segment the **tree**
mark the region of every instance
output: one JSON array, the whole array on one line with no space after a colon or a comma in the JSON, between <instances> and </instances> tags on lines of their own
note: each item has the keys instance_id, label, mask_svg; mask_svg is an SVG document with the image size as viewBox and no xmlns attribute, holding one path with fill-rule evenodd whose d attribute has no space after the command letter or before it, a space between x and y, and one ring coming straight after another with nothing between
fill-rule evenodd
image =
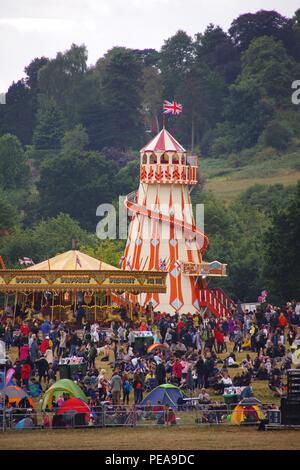
<instances>
[{"instance_id":1,"label":"tree","mask_svg":"<svg viewBox=\"0 0 300 470\"><path fill-rule=\"evenodd\" d=\"M275 120L270 121L262 133L262 141L266 147L270 146L278 150L282 150L286 149L290 141L292 136L291 132L288 127L279 121Z\"/></svg>"},{"instance_id":2,"label":"tree","mask_svg":"<svg viewBox=\"0 0 300 470\"><path fill-rule=\"evenodd\" d=\"M287 208L274 212L272 224L265 237L266 249L266 253L264 265L264 272L267 282L267 287L270 289L272 297L275 301L285 302L294 299L299 299L300 293L300 180L297 186L296 193L292 196L289 204Z\"/></svg>"},{"instance_id":3,"label":"tree","mask_svg":"<svg viewBox=\"0 0 300 470\"><path fill-rule=\"evenodd\" d=\"M4 193L1 190L0 195L0 215L1 213L0 222L0 238L9 234L13 228L17 226L19 222L19 216L16 209L8 200Z\"/></svg>"},{"instance_id":4,"label":"tree","mask_svg":"<svg viewBox=\"0 0 300 470\"><path fill-rule=\"evenodd\" d=\"M150 66L144 68L143 75L144 88L143 93L143 105L144 111L148 119L150 129L152 131L159 132L159 115L162 109L163 95L162 97L163 89L163 84L161 75L159 71L156 67Z\"/></svg>"},{"instance_id":5,"label":"tree","mask_svg":"<svg viewBox=\"0 0 300 470\"><path fill-rule=\"evenodd\" d=\"M34 59L24 70L26 74L25 78L14 83L10 86L6 95L6 107L2 106L0 110L0 133L10 133L15 135L19 138L23 145L27 145L31 143L37 107L37 96L38 92L37 77L40 68L46 64L48 60L44 57Z\"/></svg>"},{"instance_id":6,"label":"tree","mask_svg":"<svg viewBox=\"0 0 300 470\"><path fill-rule=\"evenodd\" d=\"M140 163L138 158L129 162L122 168L119 171L116 176L116 189L118 195L126 195L133 191L138 187L139 183L139 175Z\"/></svg>"},{"instance_id":7,"label":"tree","mask_svg":"<svg viewBox=\"0 0 300 470\"><path fill-rule=\"evenodd\" d=\"M0 185L4 190L23 187L27 187L29 182L29 169L21 143L16 136L9 134L4 134L0 139Z\"/></svg>"},{"instance_id":8,"label":"tree","mask_svg":"<svg viewBox=\"0 0 300 470\"><path fill-rule=\"evenodd\" d=\"M199 64L204 62L214 71L221 75L223 79L226 83L232 83L236 78L240 71L239 51L228 34L223 31L221 27L209 24L204 33L203 34L199 33L196 35L195 46L196 55L195 58L195 62Z\"/></svg>"},{"instance_id":9,"label":"tree","mask_svg":"<svg viewBox=\"0 0 300 470\"><path fill-rule=\"evenodd\" d=\"M40 179L38 186L40 193L40 209L42 214L47 217L55 216L60 212L66 213L78 220L82 227L95 231L97 222L96 215L96 210L99 205L103 203L111 203L116 196L114 183L117 170L116 164L108 161L98 153L94 152L83 152L73 151L68 153L63 153L47 160L42 164Z\"/></svg>"},{"instance_id":10,"label":"tree","mask_svg":"<svg viewBox=\"0 0 300 470\"><path fill-rule=\"evenodd\" d=\"M255 13L247 13L241 15L232 22L229 32L235 44L244 52L249 46L253 39L263 36L271 36L276 39L280 40L284 43L285 47L290 54L297 59L300 59L299 46L299 39L295 34L293 27L294 24L292 19L289 19L281 15L277 12L273 10L271 11L261 10Z\"/></svg>"},{"instance_id":11,"label":"tree","mask_svg":"<svg viewBox=\"0 0 300 470\"><path fill-rule=\"evenodd\" d=\"M172 99L176 98L178 89L190 68L193 62L194 56L194 48L192 38L180 29L176 34L164 42L164 44L161 49L160 56L160 64L159 64L162 75L164 87L163 91L164 93L164 99Z\"/></svg>"},{"instance_id":12,"label":"tree","mask_svg":"<svg viewBox=\"0 0 300 470\"><path fill-rule=\"evenodd\" d=\"M25 67L24 71L25 71L26 75L25 82L26 86L30 89L31 93L36 97L38 90L38 79L39 73L42 67L43 67L49 63L49 59L43 56L44 57L36 58L31 61L29 65Z\"/></svg>"},{"instance_id":13,"label":"tree","mask_svg":"<svg viewBox=\"0 0 300 470\"><path fill-rule=\"evenodd\" d=\"M149 48L141 50L137 49L132 51L137 55L137 57L142 63L143 67L147 68L148 67L157 67L160 59L160 55L158 51L154 49Z\"/></svg>"},{"instance_id":14,"label":"tree","mask_svg":"<svg viewBox=\"0 0 300 470\"><path fill-rule=\"evenodd\" d=\"M276 184L268 186L259 184L255 184L244 191L242 193L237 200L243 205L258 209L269 216L271 216L274 211L283 209L287 207L289 200L291 196L295 191L295 186L284 186L281 184Z\"/></svg>"},{"instance_id":15,"label":"tree","mask_svg":"<svg viewBox=\"0 0 300 470\"><path fill-rule=\"evenodd\" d=\"M253 78L245 78L230 86L229 91L229 96L225 99L224 116L228 126L228 134L230 137L232 146L230 151L236 150L239 151L244 148L251 148L256 144L259 137L266 125L274 116L275 106L274 101L263 96L262 92Z\"/></svg>"},{"instance_id":16,"label":"tree","mask_svg":"<svg viewBox=\"0 0 300 470\"><path fill-rule=\"evenodd\" d=\"M95 258L117 267L121 266L120 265L120 259L124 252L125 244L125 240L99 240L95 236L89 245L80 245L80 250L85 253Z\"/></svg>"},{"instance_id":17,"label":"tree","mask_svg":"<svg viewBox=\"0 0 300 470\"><path fill-rule=\"evenodd\" d=\"M87 72L87 50L85 45L80 45L72 44L69 50L63 52L58 52L55 59L50 60L47 64L42 67L38 74L38 86L43 99L51 99L58 103L65 119L70 127L78 124L78 91Z\"/></svg>"},{"instance_id":18,"label":"tree","mask_svg":"<svg viewBox=\"0 0 300 470\"><path fill-rule=\"evenodd\" d=\"M62 149L63 153L67 153L77 149L80 152L86 148L89 142L89 138L85 129L80 123L72 129L66 132L62 140Z\"/></svg>"},{"instance_id":19,"label":"tree","mask_svg":"<svg viewBox=\"0 0 300 470\"><path fill-rule=\"evenodd\" d=\"M88 245L93 242L93 237L79 227L79 223L66 214L61 213L54 218L41 221L33 227L25 230L18 228L8 237L0 239L0 246L1 254L9 267L18 266L18 258L25 256L31 257L35 263L45 260L47 258L71 249L72 245L72 239L76 240L77 245L84 244Z\"/></svg>"},{"instance_id":20,"label":"tree","mask_svg":"<svg viewBox=\"0 0 300 470\"><path fill-rule=\"evenodd\" d=\"M56 150L60 149L61 145L61 141L63 137L64 133L65 125L64 119L61 110L53 99L48 100L44 101L42 106L39 110L37 116L37 122L36 126L34 130L33 139L33 143L36 150Z\"/></svg>"},{"instance_id":21,"label":"tree","mask_svg":"<svg viewBox=\"0 0 300 470\"><path fill-rule=\"evenodd\" d=\"M290 105L291 83L300 71L299 64L289 57L282 43L271 37L263 36L253 40L246 51L242 55L241 61L242 63L242 70L239 81L249 78L255 80L256 84L262 91L263 95L274 98L280 104L284 97Z\"/></svg>"},{"instance_id":22,"label":"tree","mask_svg":"<svg viewBox=\"0 0 300 470\"><path fill-rule=\"evenodd\" d=\"M143 128L141 115L142 71L142 65L133 51L125 48L112 48L97 65L101 80L102 119L101 120L100 138L102 142L102 147L107 146L111 146L124 149L131 147L135 148L142 143L144 129Z\"/></svg>"},{"instance_id":23,"label":"tree","mask_svg":"<svg viewBox=\"0 0 300 470\"><path fill-rule=\"evenodd\" d=\"M213 70L204 62L193 65L183 81L181 86L178 90L178 95L184 106L184 112L176 121L174 126L179 132L180 137L187 147L190 143L191 150L193 151L195 145L199 144L202 137L205 132L215 126L217 122L222 118L220 111L223 107L224 98L226 93L224 80L217 72Z\"/></svg>"},{"instance_id":24,"label":"tree","mask_svg":"<svg viewBox=\"0 0 300 470\"><path fill-rule=\"evenodd\" d=\"M30 91L26 86L24 80L20 80L16 83L13 83L9 88L6 95L6 105L0 107L0 134L11 134L16 135L21 142L25 145L30 143L32 138L32 132L34 115L31 100Z\"/></svg>"}]
</instances>

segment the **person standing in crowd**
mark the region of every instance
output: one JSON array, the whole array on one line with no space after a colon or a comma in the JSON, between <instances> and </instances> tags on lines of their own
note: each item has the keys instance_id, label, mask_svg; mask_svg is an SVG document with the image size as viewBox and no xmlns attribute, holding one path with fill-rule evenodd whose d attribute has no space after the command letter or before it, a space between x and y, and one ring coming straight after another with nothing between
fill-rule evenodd
<instances>
[{"instance_id":1,"label":"person standing in crowd","mask_svg":"<svg viewBox=\"0 0 300 470\"><path fill-rule=\"evenodd\" d=\"M119 370L117 367L114 372L110 382L110 386L112 394L112 404L115 405L120 405L120 400L122 388L122 379L120 375L119 374Z\"/></svg>"},{"instance_id":2,"label":"person standing in crowd","mask_svg":"<svg viewBox=\"0 0 300 470\"><path fill-rule=\"evenodd\" d=\"M63 356L66 350L66 347L67 337L66 333L64 329L61 329L59 333L59 350L58 355L59 357Z\"/></svg>"}]
</instances>

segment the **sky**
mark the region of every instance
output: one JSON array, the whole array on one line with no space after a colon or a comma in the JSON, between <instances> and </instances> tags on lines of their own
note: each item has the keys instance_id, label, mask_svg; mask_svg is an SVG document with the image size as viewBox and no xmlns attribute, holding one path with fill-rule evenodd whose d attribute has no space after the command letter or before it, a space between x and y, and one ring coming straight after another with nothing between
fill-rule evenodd
<instances>
[{"instance_id":1,"label":"sky","mask_svg":"<svg viewBox=\"0 0 300 470\"><path fill-rule=\"evenodd\" d=\"M290 18L299 7L299 0L128 0L0 0L0 92L5 92L11 83L24 77L24 67L36 57L44 56L54 58L57 52L69 49L72 43L86 45L88 50L88 64L93 64L110 49L115 46L143 49L150 48L160 49L166 39L172 36L180 29L192 36L199 32L203 32L210 22L227 30L235 17L247 12L255 12L261 9L274 10Z\"/></svg>"}]
</instances>

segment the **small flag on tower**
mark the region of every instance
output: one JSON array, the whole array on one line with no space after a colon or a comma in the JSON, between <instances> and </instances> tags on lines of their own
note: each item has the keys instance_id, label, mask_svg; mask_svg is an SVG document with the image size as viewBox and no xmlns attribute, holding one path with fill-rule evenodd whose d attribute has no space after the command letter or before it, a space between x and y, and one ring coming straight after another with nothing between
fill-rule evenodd
<instances>
[{"instance_id":1,"label":"small flag on tower","mask_svg":"<svg viewBox=\"0 0 300 470\"><path fill-rule=\"evenodd\" d=\"M132 270L133 269L131 264L129 260L126 262L126 268L127 266L129 270Z\"/></svg>"},{"instance_id":2,"label":"small flag on tower","mask_svg":"<svg viewBox=\"0 0 300 470\"><path fill-rule=\"evenodd\" d=\"M174 264L175 268L179 271L181 270L181 264L177 259Z\"/></svg>"},{"instance_id":3,"label":"small flag on tower","mask_svg":"<svg viewBox=\"0 0 300 470\"><path fill-rule=\"evenodd\" d=\"M125 256L121 256L119 261L119 265L121 265L125 258Z\"/></svg>"},{"instance_id":4,"label":"small flag on tower","mask_svg":"<svg viewBox=\"0 0 300 470\"><path fill-rule=\"evenodd\" d=\"M182 112L183 108L182 104L177 103L175 100L171 102L164 100L163 107L163 113L166 114L178 115L179 114Z\"/></svg>"},{"instance_id":5,"label":"small flag on tower","mask_svg":"<svg viewBox=\"0 0 300 470\"><path fill-rule=\"evenodd\" d=\"M77 265L82 268L82 265L78 256L77 254L76 259L76 265Z\"/></svg>"},{"instance_id":6,"label":"small flag on tower","mask_svg":"<svg viewBox=\"0 0 300 470\"><path fill-rule=\"evenodd\" d=\"M165 271L167 267L166 263L166 259L160 259L159 262L159 268L161 271Z\"/></svg>"}]
</instances>

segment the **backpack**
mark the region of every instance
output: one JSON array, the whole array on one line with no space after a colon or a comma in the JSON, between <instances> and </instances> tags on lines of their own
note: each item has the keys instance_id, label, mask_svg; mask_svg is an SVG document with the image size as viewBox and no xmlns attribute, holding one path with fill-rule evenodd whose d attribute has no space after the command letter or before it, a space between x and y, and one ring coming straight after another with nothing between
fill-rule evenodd
<instances>
[{"instance_id":1,"label":"backpack","mask_svg":"<svg viewBox=\"0 0 300 470\"><path fill-rule=\"evenodd\" d=\"M124 383L124 390L126 393L130 393L132 387L131 386L131 385L127 379Z\"/></svg>"}]
</instances>

